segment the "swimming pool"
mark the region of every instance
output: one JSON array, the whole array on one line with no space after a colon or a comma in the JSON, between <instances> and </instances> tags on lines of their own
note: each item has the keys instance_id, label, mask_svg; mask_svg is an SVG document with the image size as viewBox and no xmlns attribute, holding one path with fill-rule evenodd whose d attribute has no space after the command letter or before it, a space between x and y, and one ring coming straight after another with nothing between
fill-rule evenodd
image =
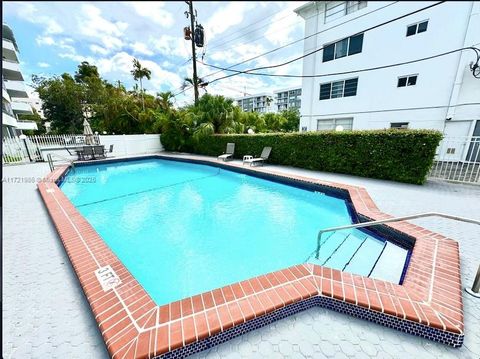
<instances>
[{"instance_id":1,"label":"swimming pool","mask_svg":"<svg viewBox=\"0 0 480 359\"><path fill-rule=\"evenodd\" d=\"M316 238L320 229L352 223L352 209L348 200L212 166L159 159L146 159L133 161L99 164L77 167L69 173L61 185L61 189L150 295L158 306L307 261L344 271L398 283L404 271L408 250L370 233L357 230L337 232L325 235L318 260L312 254L316 248Z\"/></svg>"}]
</instances>

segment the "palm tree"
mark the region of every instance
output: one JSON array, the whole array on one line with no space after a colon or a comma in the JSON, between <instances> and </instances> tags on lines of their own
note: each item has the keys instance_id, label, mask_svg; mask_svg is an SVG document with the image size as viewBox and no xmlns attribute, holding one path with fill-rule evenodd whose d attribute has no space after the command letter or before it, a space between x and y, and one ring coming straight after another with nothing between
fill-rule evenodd
<instances>
[{"instance_id":1,"label":"palm tree","mask_svg":"<svg viewBox=\"0 0 480 359\"><path fill-rule=\"evenodd\" d=\"M157 93L157 101L161 109L166 112L170 111L173 105L172 98L173 100L173 96L172 92L168 91L167 92L163 92Z\"/></svg>"},{"instance_id":2,"label":"palm tree","mask_svg":"<svg viewBox=\"0 0 480 359\"><path fill-rule=\"evenodd\" d=\"M143 85L142 80L145 76L149 81L151 78L151 70L145 67L142 67L141 63L135 58L133 60L133 70L131 70L131 74L132 74L135 81L139 80L142 99L142 103L143 111L145 111L145 106L143 92Z\"/></svg>"},{"instance_id":3,"label":"palm tree","mask_svg":"<svg viewBox=\"0 0 480 359\"><path fill-rule=\"evenodd\" d=\"M191 78L186 77L185 79L184 77L184 81L181 87L182 90L184 90L189 86L193 87L194 85L193 79ZM198 77L197 78L197 86L205 90L205 92L207 92L205 88L208 84L202 78Z\"/></svg>"}]
</instances>

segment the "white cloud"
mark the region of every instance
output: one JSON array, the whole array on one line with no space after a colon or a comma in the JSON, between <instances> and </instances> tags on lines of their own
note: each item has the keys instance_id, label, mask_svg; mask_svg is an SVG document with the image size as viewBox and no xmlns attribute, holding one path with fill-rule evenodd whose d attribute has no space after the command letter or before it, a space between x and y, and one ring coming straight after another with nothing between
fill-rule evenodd
<instances>
[{"instance_id":1,"label":"white cloud","mask_svg":"<svg viewBox=\"0 0 480 359\"><path fill-rule=\"evenodd\" d=\"M37 65L42 68L47 68L51 66L47 63L43 62L38 62Z\"/></svg>"},{"instance_id":2,"label":"white cloud","mask_svg":"<svg viewBox=\"0 0 480 359\"><path fill-rule=\"evenodd\" d=\"M49 36L37 36L36 39L36 43L41 46L42 45L53 45L55 42L53 38Z\"/></svg>"},{"instance_id":3,"label":"white cloud","mask_svg":"<svg viewBox=\"0 0 480 359\"><path fill-rule=\"evenodd\" d=\"M172 14L168 11L164 9L165 4L161 2L143 2L137 1L130 4L135 10L138 15L145 17L165 28L170 28L174 23L174 19Z\"/></svg>"},{"instance_id":4,"label":"white cloud","mask_svg":"<svg viewBox=\"0 0 480 359\"><path fill-rule=\"evenodd\" d=\"M47 34L58 34L63 32L63 29L53 17L42 14L34 4L30 3L23 3L23 2L17 5L17 16L27 21L35 24L39 24L44 26L44 32Z\"/></svg>"},{"instance_id":5,"label":"white cloud","mask_svg":"<svg viewBox=\"0 0 480 359\"><path fill-rule=\"evenodd\" d=\"M209 17L206 28L207 39L210 40L214 38L218 34L222 33L229 28L234 26L243 22L246 13L253 9L256 5L252 2L231 2L225 6L216 11L214 14Z\"/></svg>"},{"instance_id":6,"label":"white cloud","mask_svg":"<svg viewBox=\"0 0 480 359\"><path fill-rule=\"evenodd\" d=\"M120 38L124 33L128 26L128 24L120 21L112 22L104 18L100 9L93 5L89 4L83 4L81 8L81 13L78 22L78 26L80 34L91 38L97 39L106 49L119 49L123 46L123 42Z\"/></svg>"},{"instance_id":7,"label":"white cloud","mask_svg":"<svg viewBox=\"0 0 480 359\"><path fill-rule=\"evenodd\" d=\"M62 58L66 58L79 63L85 61L89 62L90 63L95 63L95 59L89 56L86 56L75 53L71 53L67 52L68 53L59 53L58 56Z\"/></svg>"},{"instance_id":8,"label":"white cloud","mask_svg":"<svg viewBox=\"0 0 480 359\"><path fill-rule=\"evenodd\" d=\"M136 42L132 44L131 43L131 47L135 53L147 55L147 56L151 56L155 53L149 49L146 44L140 42Z\"/></svg>"},{"instance_id":9,"label":"white cloud","mask_svg":"<svg viewBox=\"0 0 480 359\"><path fill-rule=\"evenodd\" d=\"M182 82L182 78L176 73L168 71L163 68L155 62L149 60L139 59L142 65L143 66L151 70L152 73L150 81L144 81L144 85L146 89L150 89L152 91L161 91L161 89L178 88ZM122 51L110 58L106 58L100 59L95 62L99 71L102 75L106 74L118 76L124 79L130 79L131 77L130 71L132 70L134 57L126 52Z\"/></svg>"},{"instance_id":10,"label":"white cloud","mask_svg":"<svg viewBox=\"0 0 480 359\"><path fill-rule=\"evenodd\" d=\"M106 50L105 48L95 44L93 44L89 46L90 51L97 54L106 55L110 52L107 48Z\"/></svg>"},{"instance_id":11,"label":"white cloud","mask_svg":"<svg viewBox=\"0 0 480 359\"><path fill-rule=\"evenodd\" d=\"M272 44L280 46L292 41L292 36L297 30L302 28L304 24L303 20L294 14L291 7L289 7L284 10L278 13L271 19L271 23L265 32L266 37Z\"/></svg>"},{"instance_id":12,"label":"white cloud","mask_svg":"<svg viewBox=\"0 0 480 359\"><path fill-rule=\"evenodd\" d=\"M176 37L168 35L163 35L157 39L151 38L150 42L157 51L161 54L165 56L173 56L182 57L186 59L190 57L190 52L187 48L186 41L181 37Z\"/></svg>"}]
</instances>

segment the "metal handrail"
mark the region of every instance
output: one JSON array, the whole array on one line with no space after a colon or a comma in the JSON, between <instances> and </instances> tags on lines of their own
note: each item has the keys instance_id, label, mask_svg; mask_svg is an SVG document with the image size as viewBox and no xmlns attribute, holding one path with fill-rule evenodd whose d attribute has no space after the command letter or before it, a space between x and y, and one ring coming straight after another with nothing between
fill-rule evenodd
<instances>
[{"instance_id":1,"label":"metal handrail","mask_svg":"<svg viewBox=\"0 0 480 359\"><path fill-rule=\"evenodd\" d=\"M69 159L65 157L61 156L57 154L49 154L48 153L47 158L47 159L52 172L55 167L54 166L54 162L52 155L55 156L64 161L67 161L72 168L73 169L75 169L75 163L74 165L75 160Z\"/></svg>"},{"instance_id":2,"label":"metal handrail","mask_svg":"<svg viewBox=\"0 0 480 359\"><path fill-rule=\"evenodd\" d=\"M317 240L316 259L319 259L319 255L321 239L322 234L326 232L355 228L359 228L373 226L391 222L394 222L419 218L425 217L436 216L456 220L475 224L480 225L480 220L478 220L462 217L456 216L435 212L427 212L413 215L398 217L366 222L348 225L344 226L332 227L321 230L318 233Z\"/></svg>"}]
</instances>

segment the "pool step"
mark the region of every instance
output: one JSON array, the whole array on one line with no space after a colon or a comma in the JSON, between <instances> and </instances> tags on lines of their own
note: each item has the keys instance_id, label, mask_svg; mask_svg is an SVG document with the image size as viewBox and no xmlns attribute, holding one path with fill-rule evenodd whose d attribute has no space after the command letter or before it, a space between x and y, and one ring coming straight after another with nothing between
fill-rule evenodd
<instances>
[{"instance_id":1,"label":"pool step","mask_svg":"<svg viewBox=\"0 0 480 359\"><path fill-rule=\"evenodd\" d=\"M307 260L310 263L328 267L351 273L388 281L398 283L401 277L407 253L405 249L401 248L390 242L379 240L363 232L359 231L346 232L338 231L322 239L318 259L315 257L317 252L313 252Z\"/></svg>"},{"instance_id":2,"label":"pool step","mask_svg":"<svg viewBox=\"0 0 480 359\"><path fill-rule=\"evenodd\" d=\"M372 271L370 277L374 278L388 281L398 283L401 277L407 254L406 250L391 243L387 241L384 249L378 261Z\"/></svg>"},{"instance_id":3,"label":"pool step","mask_svg":"<svg viewBox=\"0 0 480 359\"><path fill-rule=\"evenodd\" d=\"M319 259L316 258L314 252L309 261L309 262L314 264L323 265L332 255L338 247L348 239L348 234L343 233L339 232L335 232L321 241L321 245L319 251Z\"/></svg>"},{"instance_id":4,"label":"pool step","mask_svg":"<svg viewBox=\"0 0 480 359\"><path fill-rule=\"evenodd\" d=\"M367 236L363 244L362 245L349 262L344 269L345 271L365 276L368 276L374 267L377 261L382 253L384 247L387 242L383 242L374 238Z\"/></svg>"},{"instance_id":5,"label":"pool step","mask_svg":"<svg viewBox=\"0 0 480 359\"><path fill-rule=\"evenodd\" d=\"M347 238L324 263L325 266L332 268L343 270L346 265L365 241L367 237L361 237L356 233L350 233Z\"/></svg>"}]
</instances>

